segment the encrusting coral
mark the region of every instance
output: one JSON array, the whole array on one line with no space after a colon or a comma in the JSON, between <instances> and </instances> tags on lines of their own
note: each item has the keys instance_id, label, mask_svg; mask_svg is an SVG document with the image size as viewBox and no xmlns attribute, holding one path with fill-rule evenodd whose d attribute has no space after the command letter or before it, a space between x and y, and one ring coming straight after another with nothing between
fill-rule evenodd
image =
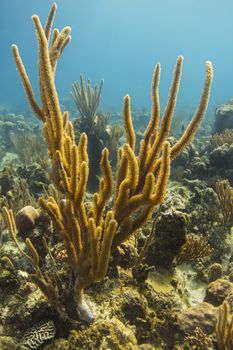
<instances>
[{"instance_id":1,"label":"encrusting coral","mask_svg":"<svg viewBox=\"0 0 233 350\"><path fill-rule=\"evenodd\" d=\"M152 84L152 104L151 117L140 145L139 155L135 155L135 134L132 122L130 108L130 98L127 94L124 99L123 120L127 144L119 149L117 178L115 186L107 148L103 150L100 164L102 175L99 185L99 192L94 193L92 207L85 207L85 194L89 169L89 161L87 151L87 136L83 132L77 145L75 141L73 127L68 118L68 112L62 113L60 107L54 79L58 60L64 48L70 40L71 27L66 27L61 31L54 29L50 40L51 29L56 11L56 4L53 3L44 30L37 15L32 17L36 30L39 49L39 85L42 107L37 103L34 93L16 45L12 46L15 61L30 104L37 117L44 122L44 130L52 165L52 180L59 191L65 194L65 199L57 201L51 196L47 201L40 199L41 207L49 214L60 233L67 251L68 261L72 268L74 277L72 296L69 295L69 303L74 303L78 315L82 320L93 321L94 315L83 295L83 290L93 283L103 279L107 271L111 252L124 241L149 218L155 206L163 202L170 173L170 160L176 157L191 141L205 113L208 102L212 78L212 65L208 61L206 65L206 77L200 102L196 112L181 138L171 147L167 140L177 97L183 61L183 57L179 55L175 68L167 105L159 127L160 107L158 89L160 77L160 65L156 64ZM39 256L31 241L27 239L26 244L33 257L25 254L34 267L35 273L32 278L63 318L68 319L68 311L64 309L59 287L59 281L43 273L39 265ZM13 214L5 208L4 212L11 230L13 238L17 243ZM53 262L49 248L44 239L45 248ZM111 208L107 207L112 194L114 197Z\"/></svg>"}]
</instances>

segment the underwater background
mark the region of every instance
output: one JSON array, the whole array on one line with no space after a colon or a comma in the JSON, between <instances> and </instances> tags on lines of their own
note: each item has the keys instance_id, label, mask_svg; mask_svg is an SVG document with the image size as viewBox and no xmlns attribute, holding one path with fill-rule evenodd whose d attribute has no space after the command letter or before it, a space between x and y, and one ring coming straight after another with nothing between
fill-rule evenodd
<instances>
[{"instance_id":1,"label":"underwater background","mask_svg":"<svg viewBox=\"0 0 233 350\"><path fill-rule=\"evenodd\" d=\"M0 0L0 350L233 350L233 43L233 1L227 0L160 0L62 0Z\"/></svg>"},{"instance_id":2,"label":"underwater background","mask_svg":"<svg viewBox=\"0 0 233 350\"><path fill-rule=\"evenodd\" d=\"M232 18L233 4L231 0L220 1L216 0L117 0L90 0L86 1L76 0L58 0L59 11L55 22L58 27L70 25L72 29L72 40L61 60L56 80L60 97L69 96L73 81L78 80L81 72L86 79L90 78L94 84L104 78L104 85L102 93L101 106L108 110L121 110L123 102L123 96L127 93L131 95L133 107L141 108L150 106L150 85L152 72L156 63L160 62L162 66L162 76L160 86L160 94L163 107L167 98L173 68L177 57L180 53L185 58L179 99L177 109L181 109L189 113L194 110L198 101L204 76L204 64L206 60L211 60L214 65L214 79L210 103L210 110L232 97L233 84L232 80L233 72L233 47L232 43L233 23ZM33 85L36 86L37 74L35 63L37 52L37 48L31 15L39 12L42 22L46 21L47 10L51 2L46 0L35 1L25 0L0 0L0 63L0 103L15 109L25 109L27 105L21 85L16 72L10 48L14 42L18 45Z\"/></svg>"}]
</instances>

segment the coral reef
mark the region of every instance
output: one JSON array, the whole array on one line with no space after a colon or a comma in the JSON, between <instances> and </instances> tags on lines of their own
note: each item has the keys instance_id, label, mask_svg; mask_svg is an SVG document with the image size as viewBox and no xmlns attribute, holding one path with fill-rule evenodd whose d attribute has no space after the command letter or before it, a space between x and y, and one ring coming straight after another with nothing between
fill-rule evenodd
<instances>
[{"instance_id":1,"label":"coral reef","mask_svg":"<svg viewBox=\"0 0 233 350\"><path fill-rule=\"evenodd\" d=\"M49 160L40 162L40 150L33 146L42 140L40 126L27 123L27 117L14 115L10 117L7 110L0 119L0 151L0 186L1 190L0 207L5 219L0 216L0 348L9 350L35 348L46 350L61 349L128 349L139 350L232 349L233 240L231 215L232 211L231 191L233 183L231 129L221 134L211 135L210 124L202 129L194 142L193 137L206 111L212 77L212 68L209 61L206 66L206 77L200 102L192 120L185 129L183 114L174 113L184 57L179 56L175 66L168 99L163 115L160 116L159 84L161 66L157 64L153 73L151 95L152 105L151 112L140 110L131 112L130 97L125 95L123 107L123 128L103 115L96 113L102 86L94 88L82 78L76 89L81 116L72 123L67 111L60 103L55 84L55 75L58 61L70 39L70 27L52 30L57 4L53 4L43 28L38 16L33 16L39 47L39 103L36 98L17 47L12 47L15 60L29 103L43 128L47 144ZM93 147L98 148L95 172L92 167ZM111 158L120 144L120 139L125 142L119 148L115 164ZM94 181L95 193L89 193L88 181ZM178 119L172 129L171 122L177 115ZM119 113L113 121L119 123ZM28 142L31 150L24 149ZM172 169L170 177L170 164L173 159ZM174 131L176 138L170 136Z\"/></svg>"},{"instance_id":2,"label":"coral reef","mask_svg":"<svg viewBox=\"0 0 233 350\"><path fill-rule=\"evenodd\" d=\"M102 173L99 192L94 193L92 207L87 209L84 204L84 197L87 183L89 167L89 161L87 153L87 138L85 134L81 135L78 145L75 144L73 127L68 118L68 112L62 113L60 107L54 80L57 63L64 48L70 40L70 28L66 27L60 32L54 29L50 48L48 44L57 5L53 4L44 29L41 24L38 16L32 17L36 30L39 49L39 83L42 108L38 104L16 45L12 46L15 61L27 96L32 109L38 118L43 121L45 134L51 160L53 181L58 189L66 194L66 199L56 203L54 198L50 197L47 202L41 198L40 202L42 207L51 217L60 233L67 251L68 261L72 268L74 276L72 295L66 296L69 300L73 300L77 314L81 319L91 322L94 317L91 308L85 300L82 291L91 284L103 279L107 271L111 251L124 241L149 218L155 206L164 201L170 170L170 160L176 157L191 141L199 124L203 117L207 107L212 77L212 65L208 61L206 65L206 78L199 106L193 118L179 140L171 147L167 139L176 102L183 60L181 56L177 60L167 105L159 127L160 107L158 95L158 89L160 74L160 64L156 65L152 82L152 106L151 117L141 142L138 156L134 154L135 144L135 134L131 118L129 95L124 98L123 119L127 143L119 151L119 161L114 202L111 210L104 211L113 192L113 177L111 168L108 158L108 149L103 150L100 165ZM63 319L70 319L65 306L64 293L55 270L54 276L49 276L41 272L39 254L29 237L25 242L32 256L21 251L35 269L35 273L31 277L48 299L55 307ZM12 212L5 208L4 212L14 241L18 245L16 237L16 228ZM52 254L48 245L44 239L45 249L53 262Z\"/></svg>"}]
</instances>

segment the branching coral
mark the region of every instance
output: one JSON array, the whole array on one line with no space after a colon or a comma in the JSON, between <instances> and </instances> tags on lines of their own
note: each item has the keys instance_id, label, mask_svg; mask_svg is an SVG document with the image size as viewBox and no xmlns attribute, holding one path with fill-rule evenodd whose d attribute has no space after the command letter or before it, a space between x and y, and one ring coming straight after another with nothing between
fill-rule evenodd
<instances>
[{"instance_id":1,"label":"branching coral","mask_svg":"<svg viewBox=\"0 0 233 350\"><path fill-rule=\"evenodd\" d=\"M183 57L179 56L175 68L167 105L159 128L160 108L158 92L160 73L160 64L156 66L152 83L152 103L151 118L140 146L139 154L135 155L135 134L132 122L130 108L130 96L124 98L123 120L127 143L119 149L117 178L115 186L109 159L109 153L107 149L103 149L100 165L102 175L99 185L99 192L94 193L92 207L85 206L85 194L89 169L89 161L87 151L87 136L83 133L80 138L78 145L75 143L73 127L68 118L68 111L62 114L56 89L54 78L58 60L65 46L70 40L70 28L66 27L60 32L54 28L50 46L50 33L57 5L53 4L44 30L37 15L32 17L36 30L39 49L39 83L42 108L37 102L16 44L12 46L15 61L27 96L34 112L44 122L44 130L52 165L52 173L53 181L58 190L65 194L65 200L56 201L52 196L46 201L41 198L40 203L43 209L51 216L63 239L67 252L68 262L72 267L74 279L73 292L69 298L70 303L74 302L76 311L80 318L89 321L93 320L93 315L83 296L83 290L94 282L102 280L107 272L111 251L124 241L149 218L155 206L163 202L170 173L170 159L176 157L191 141L206 111L212 78L212 65L208 61L206 65L206 77L203 91L199 105L193 118L182 136L172 148L167 140L177 97L183 61ZM33 257L28 256L37 273L32 278L52 304L56 306L61 315L69 313L61 305L61 295L52 278L42 272L39 267L39 256L29 238L26 242ZM12 214L5 209L5 213L11 230L15 228ZM112 208L108 208L109 201L115 190ZM16 232L12 236L16 242Z\"/></svg>"},{"instance_id":2,"label":"branching coral","mask_svg":"<svg viewBox=\"0 0 233 350\"><path fill-rule=\"evenodd\" d=\"M226 143L230 145L233 144L233 130L231 129L227 129L221 134L217 134L219 133L214 134L211 138L211 142L215 148L221 146Z\"/></svg>"},{"instance_id":3,"label":"branching coral","mask_svg":"<svg viewBox=\"0 0 233 350\"><path fill-rule=\"evenodd\" d=\"M88 138L89 171L92 175L88 180L88 189L92 192L97 190L99 181L98 179L100 175L100 167L101 153L104 147L108 148L110 152L110 161L115 160L114 165L116 164L117 154L117 149L119 145L120 129L115 126L108 126L109 116L105 114L96 114L100 100L103 83L102 80L99 86L97 85L93 88L89 79L86 85L81 74L80 79L80 83L78 82L74 83L72 87L73 89L72 95L76 105L82 116L74 121L75 138L79 140L81 133L85 132Z\"/></svg>"},{"instance_id":4,"label":"branching coral","mask_svg":"<svg viewBox=\"0 0 233 350\"><path fill-rule=\"evenodd\" d=\"M99 105L102 88L103 84L103 79L100 83L100 86L96 85L94 88L91 86L91 82L89 79L86 85L82 75L80 75L80 83L78 82L73 83L72 88L72 96L76 105L79 110L81 114L82 118L86 120L86 123L92 125L93 123L93 119L95 118L97 109Z\"/></svg>"},{"instance_id":5,"label":"branching coral","mask_svg":"<svg viewBox=\"0 0 233 350\"><path fill-rule=\"evenodd\" d=\"M233 189L230 185L228 180L223 180L221 181L217 181L216 184L216 191L222 212L224 225L230 229L232 229L231 228L233 224Z\"/></svg>"},{"instance_id":6,"label":"branching coral","mask_svg":"<svg viewBox=\"0 0 233 350\"><path fill-rule=\"evenodd\" d=\"M207 238L201 236L199 237L198 237L192 234L188 235L185 243L181 248L179 253L175 260L177 265L184 263L182 262L187 262L201 258L210 255L212 251L212 249L209 244Z\"/></svg>"},{"instance_id":7,"label":"branching coral","mask_svg":"<svg viewBox=\"0 0 233 350\"><path fill-rule=\"evenodd\" d=\"M220 306L218 315L217 319L216 330L218 345L218 349L221 350L232 350L233 348L233 314L228 301L224 301L222 305Z\"/></svg>"}]
</instances>

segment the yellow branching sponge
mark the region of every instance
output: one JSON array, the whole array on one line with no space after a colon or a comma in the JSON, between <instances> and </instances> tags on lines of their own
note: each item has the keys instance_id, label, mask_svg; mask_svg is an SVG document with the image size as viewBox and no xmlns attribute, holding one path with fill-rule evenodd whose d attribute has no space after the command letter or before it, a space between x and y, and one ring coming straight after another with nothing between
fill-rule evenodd
<instances>
[{"instance_id":1,"label":"yellow branching sponge","mask_svg":"<svg viewBox=\"0 0 233 350\"><path fill-rule=\"evenodd\" d=\"M124 100L123 118L127 144L119 149L119 161L117 179L117 184L114 208L114 215L118 225L118 229L113 240L113 249L127 239L131 233L141 226L147 220L155 206L163 202L165 195L170 172L170 160L174 158L191 142L198 127L206 111L208 103L211 84L213 75L211 62L206 62L206 77L200 103L194 116L181 137L171 148L167 140L169 133L172 119L176 103L183 61L183 57L179 55L175 67L168 100L164 113L160 123L160 106L158 89L161 69L159 64L156 65L152 81L152 100L151 117L148 125L144 133L144 137L140 144L139 154L135 155L135 134L132 123L130 108L130 97L126 96Z\"/></svg>"},{"instance_id":2,"label":"yellow branching sponge","mask_svg":"<svg viewBox=\"0 0 233 350\"><path fill-rule=\"evenodd\" d=\"M83 297L83 290L92 283L102 280L107 272L111 251L124 241L149 218L155 206L164 201L170 171L170 160L176 156L191 140L206 110L208 101L212 77L212 68L211 63L207 63L207 73L202 97L196 114L179 141L172 148L167 140L177 97L182 68L183 58L179 56L176 64L167 105L160 124L160 109L158 89L160 76L160 64L156 66L152 83L152 101L151 118L140 145L139 155L135 155L135 134L131 117L129 95L124 98L123 121L127 143L119 149L117 178L115 186L107 148L102 151L101 167L102 175L99 186L99 192L94 194L92 207L85 206L85 196L89 170L86 135L82 134L78 144L75 143L74 132L72 124L69 120L68 112L62 113L55 84L55 71L60 56L70 39L70 27L66 27L61 31L54 29L51 36L52 26L56 10L56 4L52 4L46 25L43 29L38 16L32 17L36 30L39 55L39 83L41 102L41 107L37 101L16 45L12 46L14 58L27 96L30 104L37 117L44 122L44 131L52 164L52 179L58 190L65 194L66 199L59 201L52 197L47 200L41 199L40 203L43 209L49 214L60 233L67 251L68 261L74 272L74 284L73 297L79 317L90 322L93 318L91 311ZM43 275L39 267L39 259L35 249L29 240L28 245L36 273L33 279L43 292L64 318L64 309L60 304L60 300L55 291L59 290L47 275ZM7 215L11 229L14 225L12 215ZM111 196L115 196L111 208L107 209ZM45 242L45 249L51 254ZM16 237L15 231L11 234Z\"/></svg>"}]
</instances>

